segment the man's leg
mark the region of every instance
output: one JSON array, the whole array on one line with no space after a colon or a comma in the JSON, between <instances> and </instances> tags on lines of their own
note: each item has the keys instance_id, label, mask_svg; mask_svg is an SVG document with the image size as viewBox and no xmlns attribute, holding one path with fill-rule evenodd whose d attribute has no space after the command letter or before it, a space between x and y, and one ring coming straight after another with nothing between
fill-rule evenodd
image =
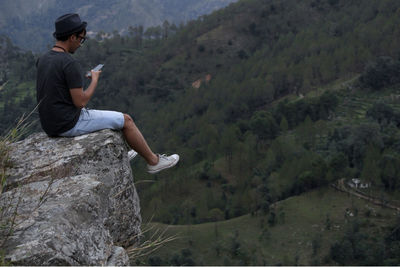
<instances>
[{"instance_id":1,"label":"man's leg","mask_svg":"<svg viewBox=\"0 0 400 267\"><path fill-rule=\"evenodd\" d=\"M158 156L152 152L152 151L148 145L142 134L135 124L131 117L129 115L125 114L124 115L124 125L122 130L126 140L130 147L136 151L146 160L149 165L156 165L158 162Z\"/></svg>"},{"instance_id":2,"label":"man's leg","mask_svg":"<svg viewBox=\"0 0 400 267\"><path fill-rule=\"evenodd\" d=\"M132 119L129 115L118 112L112 111L90 110L82 109L79 120L72 129L60 135L61 136L70 137L85 134L104 129L116 129L120 130L122 129L125 139L130 147L138 152L147 162L147 168L149 173L154 174L165 169L175 166L179 160L179 155L175 154L168 156L166 155L154 154L148 145L140 131L136 126Z\"/></svg>"}]
</instances>

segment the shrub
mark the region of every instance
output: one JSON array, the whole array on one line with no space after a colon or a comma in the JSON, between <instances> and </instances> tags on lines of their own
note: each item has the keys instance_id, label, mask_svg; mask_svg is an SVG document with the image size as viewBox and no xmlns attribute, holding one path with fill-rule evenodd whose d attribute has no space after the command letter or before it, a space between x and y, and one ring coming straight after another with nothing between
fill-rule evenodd
<instances>
[{"instance_id":1,"label":"shrub","mask_svg":"<svg viewBox=\"0 0 400 267\"><path fill-rule=\"evenodd\" d=\"M259 111L255 113L254 114L250 120L250 128L254 134L258 136L259 139L264 140L268 139L272 139L276 137L279 131L279 127L274 118L271 114L265 111Z\"/></svg>"},{"instance_id":2,"label":"shrub","mask_svg":"<svg viewBox=\"0 0 400 267\"><path fill-rule=\"evenodd\" d=\"M366 116L371 118L375 120L380 124L386 124L393 123L397 126L400 125L400 116L392 107L385 103L381 102L377 102L369 109L367 111Z\"/></svg>"},{"instance_id":3,"label":"shrub","mask_svg":"<svg viewBox=\"0 0 400 267\"><path fill-rule=\"evenodd\" d=\"M400 60L395 60L390 57L380 57L373 61L368 63L359 79L359 81L363 87L375 90L379 90L384 87L396 84L400 82Z\"/></svg>"}]
</instances>

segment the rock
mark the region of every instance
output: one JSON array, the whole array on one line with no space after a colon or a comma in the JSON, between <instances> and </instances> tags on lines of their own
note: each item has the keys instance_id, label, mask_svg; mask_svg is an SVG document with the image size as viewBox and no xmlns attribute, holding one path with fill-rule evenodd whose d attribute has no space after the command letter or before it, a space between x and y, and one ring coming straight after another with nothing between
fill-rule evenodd
<instances>
[{"instance_id":1,"label":"rock","mask_svg":"<svg viewBox=\"0 0 400 267\"><path fill-rule=\"evenodd\" d=\"M6 259L17 265L128 265L129 261L126 251L121 247L131 245L138 241L141 221L139 201L127 156L127 147L120 132L108 130L98 132L73 138L50 138L43 133L34 134L22 141L12 144L11 157L13 166L8 170L6 189L0 196L0 205L7 208L8 218L12 218L13 212L17 206L13 231L5 243Z\"/></svg>"}]
</instances>

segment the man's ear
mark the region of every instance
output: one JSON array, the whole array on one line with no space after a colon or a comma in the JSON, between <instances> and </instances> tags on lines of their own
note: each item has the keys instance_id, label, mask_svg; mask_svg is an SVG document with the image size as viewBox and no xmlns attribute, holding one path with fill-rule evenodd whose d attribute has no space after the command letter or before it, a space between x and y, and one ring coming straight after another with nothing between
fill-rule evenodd
<instances>
[{"instance_id":1,"label":"man's ear","mask_svg":"<svg viewBox=\"0 0 400 267\"><path fill-rule=\"evenodd\" d=\"M74 34L72 34L68 39L68 41L75 42L78 37Z\"/></svg>"}]
</instances>

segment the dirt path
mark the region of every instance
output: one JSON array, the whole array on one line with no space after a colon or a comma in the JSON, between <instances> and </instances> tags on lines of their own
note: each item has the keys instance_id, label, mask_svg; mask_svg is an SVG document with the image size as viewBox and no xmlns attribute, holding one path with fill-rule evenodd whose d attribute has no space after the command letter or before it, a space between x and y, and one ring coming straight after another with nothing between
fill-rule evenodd
<instances>
[{"instance_id":1,"label":"dirt path","mask_svg":"<svg viewBox=\"0 0 400 267\"><path fill-rule=\"evenodd\" d=\"M400 207L391 203L375 198L369 196L359 191L354 190L347 187L345 186L344 178L339 180L331 186L340 191L348 193L371 202L373 204L389 208L394 209L397 211L400 211Z\"/></svg>"}]
</instances>

